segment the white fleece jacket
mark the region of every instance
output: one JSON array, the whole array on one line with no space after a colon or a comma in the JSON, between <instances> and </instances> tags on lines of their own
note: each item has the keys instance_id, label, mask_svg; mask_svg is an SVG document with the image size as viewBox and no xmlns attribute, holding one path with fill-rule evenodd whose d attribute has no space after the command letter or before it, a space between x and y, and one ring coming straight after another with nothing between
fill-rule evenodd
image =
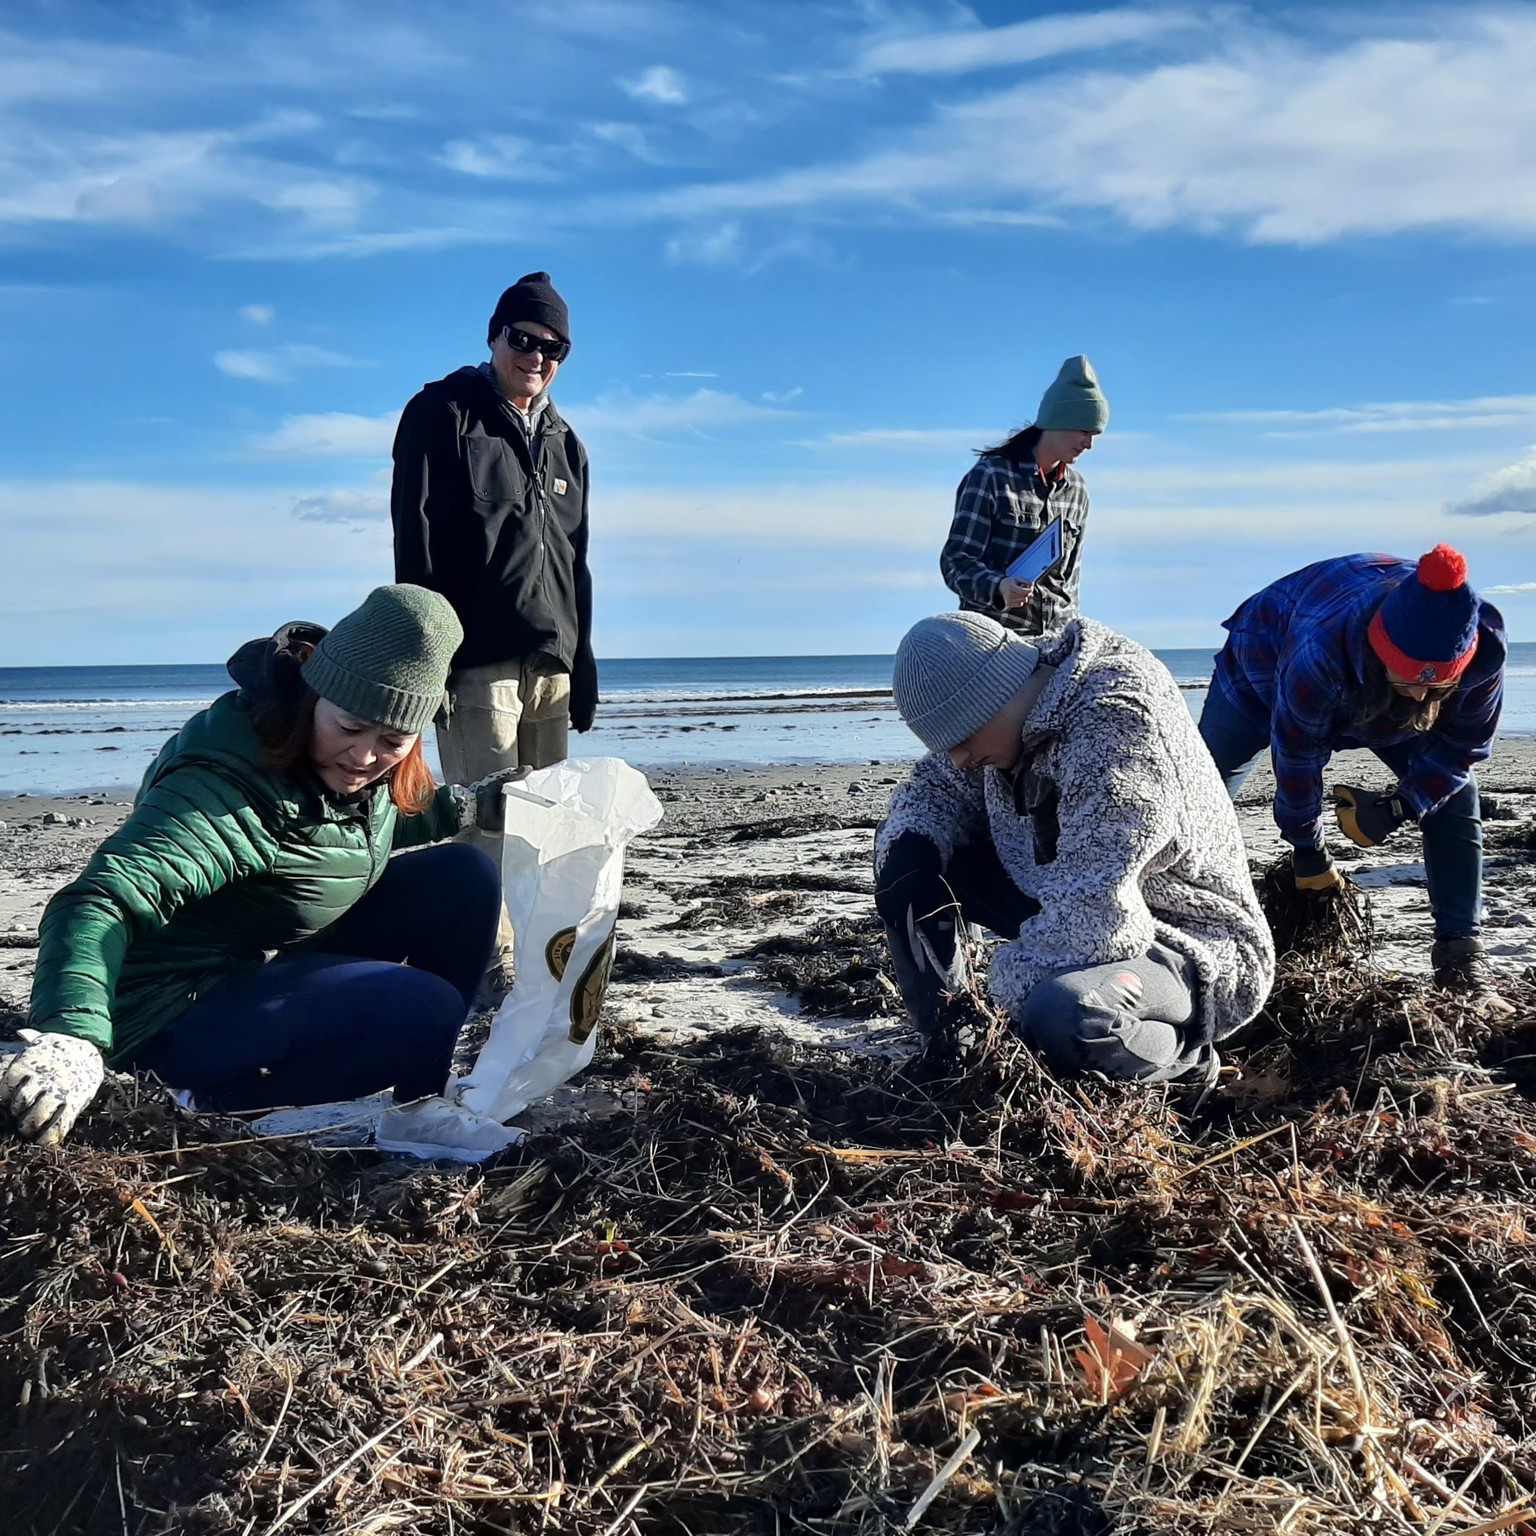
<instances>
[{"instance_id":1,"label":"white fleece jacket","mask_svg":"<svg viewBox=\"0 0 1536 1536\"><path fill-rule=\"evenodd\" d=\"M1024 722L1024 754L1014 772L956 769L944 754L927 754L895 793L875 845L877 869L895 838L913 831L933 840L947 864L957 847L989 837L1014 884L1042 907L992 961L988 989L999 1007L1016 1014L1034 985L1052 974L1138 957L1157 939L1195 964L1200 983L1196 1026L1203 1040L1220 1040L1248 1022L1261 1008L1274 979L1273 940L1258 903L1235 811L1172 676L1145 648L1090 620L1078 619L1039 641L1042 660L1059 668Z\"/></svg>"}]
</instances>

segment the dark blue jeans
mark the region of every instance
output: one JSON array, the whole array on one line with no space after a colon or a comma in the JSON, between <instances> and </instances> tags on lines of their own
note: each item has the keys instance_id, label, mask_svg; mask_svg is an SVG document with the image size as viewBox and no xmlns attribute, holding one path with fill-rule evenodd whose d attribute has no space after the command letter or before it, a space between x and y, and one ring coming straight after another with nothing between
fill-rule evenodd
<instances>
[{"instance_id":1,"label":"dark blue jeans","mask_svg":"<svg viewBox=\"0 0 1536 1536\"><path fill-rule=\"evenodd\" d=\"M487 854L466 843L444 843L392 858L380 880L352 909L303 948L219 982L143 1047L133 1065L191 1093L198 1108L238 1111L346 1100L391 1088L402 1101L443 1090L455 1041L490 959L497 933L502 894L499 872Z\"/></svg>"},{"instance_id":2,"label":"dark blue jeans","mask_svg":"<svg viewBox=\"0 0 1536 1536\"><path fill-rule=\"evenodd\" d=\"M1479 930L1482 917L1483 835L1478 788L1474 775L1440 808L1422 819L1423 853L1436 940L1474 936ZM1256 728L1213 678L1198 728L1208 747L1230 795L1235 799L1256 761L1271 746L1268 728ZM1412 769L1415 753L1412 741L1369 749L1401 779Z\"/></svg>"}]
</instances>

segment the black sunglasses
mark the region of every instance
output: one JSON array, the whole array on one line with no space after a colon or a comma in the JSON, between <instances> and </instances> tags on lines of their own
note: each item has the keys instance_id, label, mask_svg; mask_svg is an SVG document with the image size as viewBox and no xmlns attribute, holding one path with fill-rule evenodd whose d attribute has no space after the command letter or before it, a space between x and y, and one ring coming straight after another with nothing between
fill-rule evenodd
<instances>
[{"instance_id":1,"label":"black sunglasses","mask_svg":"<svg viewBox=\"0 0 1536 1536\"><path fill-rule=\"evenodd\" d=\"M570 343L565 341L542 338L512 326L503 326L502 337L514 351L523 354L541 353L546 360L558 363L564 360L570 353Z\"/></svg>"}]
</instances>

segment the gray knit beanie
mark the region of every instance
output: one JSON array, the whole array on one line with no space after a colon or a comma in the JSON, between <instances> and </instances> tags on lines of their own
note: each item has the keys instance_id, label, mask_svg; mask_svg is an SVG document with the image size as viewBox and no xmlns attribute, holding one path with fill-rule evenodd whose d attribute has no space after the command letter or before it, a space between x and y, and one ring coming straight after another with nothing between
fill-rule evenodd
<instances>
[{"instance_id":1,"label":"gray knit beanie","mask_svg":"<svg viewBox=\"0 0 1536 1536\"><path fill-rule=\"evenodd\" d=\"M1035 646L986 615L962 610L921 620L903 637L894 660L893 687L897 708L912 731L932 750L946 753L992 719L1026 683L1036 668L1039 654Z\"/></svg>"},{"instance_id":2,"label":"gray knit beanie","mask_svg":"<svg viewBox=\"0 0 1536 1536\"><path fill-rule=\"evenodd\" d=\"M464 639L461 626L447 598L419 586L401 584L374 588L360 607L343 617L321 640L302 668L303 681L316 693L352 716L408 734L421 734L442 707L451 660Z\"/></svg>"},{"instance_id":3,"label":"gray knit beanie","mask_svg":"<svg viewBox=\"0 0 1536 1536\"><path fill-rule=\"evenodd\" d=\"M1033 425L1043 430L1081 431L1093 433L1103 433L1109 420L1109 408L1095 371L1087 356L1081 355L1066 359L1055 379L1043 396Z\"/></svg>"}]
</instances>

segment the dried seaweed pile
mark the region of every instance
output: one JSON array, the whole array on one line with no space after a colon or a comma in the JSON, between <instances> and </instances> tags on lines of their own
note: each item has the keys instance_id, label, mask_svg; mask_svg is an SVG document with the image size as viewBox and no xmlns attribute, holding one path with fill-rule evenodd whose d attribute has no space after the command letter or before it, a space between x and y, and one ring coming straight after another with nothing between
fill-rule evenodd
<instances>
[{"instance_id":1,"label":"dried seaweed pile","mask_svg":"<svg viewBox=\"0 0 1536 1536\"><path fill-rule=\"evenodd\" d=\"M406 1172L369 1156L251 1143L236 1123L190 1119L151 1092L118 1086L61 1152L6 1146L0 1172L0 1460L10 1533L223 1533L808 1532L1483 1532L1523 1530L1536 1477L1536 1307L1529 1226L1536 1114L1515 1076L1536 1049L1536 999L1520 989L1517 1020L1488 1025L1467 1006L1413 986L1293 969L1229 1079L1198 1109L1170 1090L1055 1085L995 1037L963 1073L793 1051L755 1033L723 1036L688 1054L622 1041L598 1065L625 1105L615 1120L537 1142L490 1170Z\"/></svg>"}]
</instances>

